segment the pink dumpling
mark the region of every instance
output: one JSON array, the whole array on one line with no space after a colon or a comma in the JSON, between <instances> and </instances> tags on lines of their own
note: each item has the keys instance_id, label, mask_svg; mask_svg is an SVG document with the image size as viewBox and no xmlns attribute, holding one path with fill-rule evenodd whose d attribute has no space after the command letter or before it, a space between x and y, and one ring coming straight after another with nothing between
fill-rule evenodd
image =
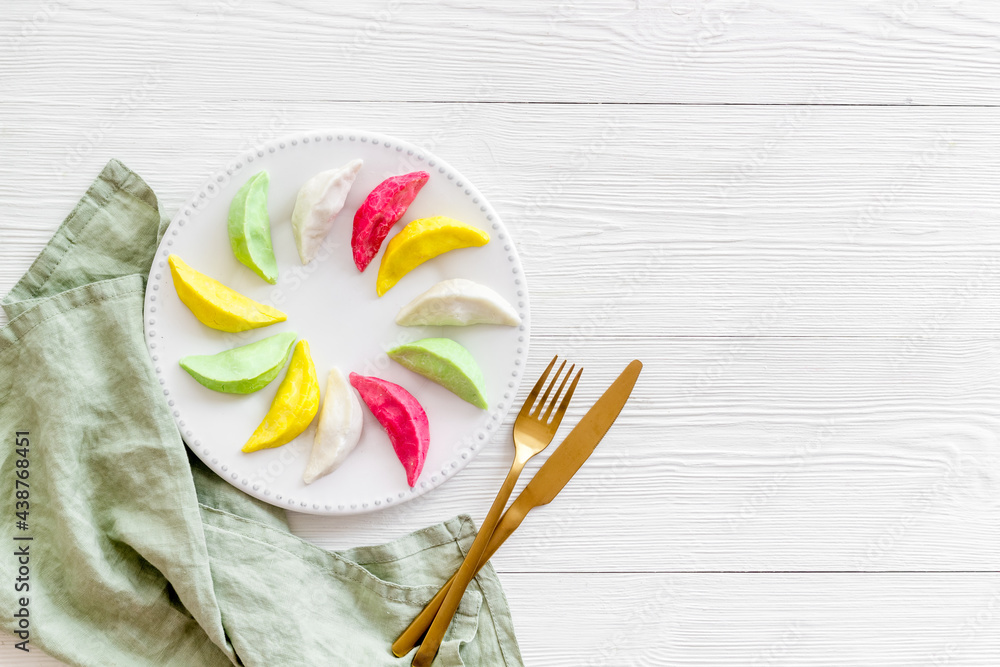
<instances>
[{"instance_id":1,"label":"pink dumpling","mask_svg":"<svg viewBox=\"0 0 1000 667\"><path fill-rule=\"evenodd\" d=\"M418 401L406 390L400 386L379 378L363 376L352 372L349 377L350 383L358 392L363 401L386 431L398 458L405 470L409 487L414 487L422 471L429 445L429 422L424 410Z\"/></svg>"},{"instance_id":2,"label":"pink dumpling","mask_svg":"<svg viewBox=\"0 0 1000 667\"><path fill-rule=\"evenodd\" d=\"M392 226L404 216L408 208L430 177L427 172L419 171L407 174L390 177L374 188L356 212L353 225L351 245L353 257L358 270L363 272L367 266L379 251Z\"/></svg>"}]
</instances>

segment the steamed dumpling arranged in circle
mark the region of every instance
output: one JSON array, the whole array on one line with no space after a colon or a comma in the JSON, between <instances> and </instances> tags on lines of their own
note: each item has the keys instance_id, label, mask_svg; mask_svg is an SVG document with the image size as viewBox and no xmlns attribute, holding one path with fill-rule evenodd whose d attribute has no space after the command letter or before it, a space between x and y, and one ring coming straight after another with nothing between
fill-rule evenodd
<instances>
[{"instance_id":1,"label":"steamed dumpling arranged in circle","mask_svg":"<svg viewBox=\"0 0 1000 667\"><path fill-rule=\"evenodd\" d=\"M418 266L444 253L466 248L483 246L488 243L490 238L487 232L452 218L441 216L437 216L412 221L390 240L381 259L376 282L376 293L380 298L404 276Z\"/></svg>"},{"instance_id":2,"label":"steamed dumpling arranged in circle","mask_svg":"<svg viewBox=\"0 0 1000 667\"><path fill-rule=\"evenodd\" d=\"M308 342L301 339L295 346L289 366L266 415L242 449L243 453L251 453L263 449L283 446L301 434L311 423L319 409L320 389Z\"/></svg>"},{"instance_id":3,"label":"steamed dumpling arranged in circle","mask_svg":"<svg viewBox=\"0 0 1000 667\"><path fill-rule=\"evenodd\" d=\"M309 484L320 478L329 474L341 465L358 444L362 433L363 419L362 411L358 395L338 368L334 367L329 373L310 458L303 474L304 483Z\"/></svg>"},{"instance_id":4,"label":"steamed dumpling arranged in circle","mask_svg":"<svg viewBox=\"0 0 1000 667\"><path fill-rule=\"evenodd\" d=\"M329 233L336 218L343 208L351 188L363 164L363 160L355 159L342 167L322 172L314 176L301 187L297 196L291 220L296 244L302 265L307 264L315 258L323 242Z\"/></svg>"},{"instance_id":5,"label":"steamed dumpling arranged in circle","mask_svg":"<svg viewBox=\"0 0 1000 667\"><path fill-rule=\"evenodd\" d=\"M429 421L425 411L417 399L400 385L378 378L351 373L349 377L350 383L357 391L376 419L386 431L398 459L404 468L408 485L414 487L422 471L425 462L430 440Z\"/></svg>"},{"instance_id":6,"label":"steamed dumpling arranged in circle","mask_svg":"<svg viewBox=\"0 0 1000 667\"><path fill-rule=\"evenodd\" d=\"M430 177L427 172L418 171L388 178L373 189L356 212L353 224L351 245L353 257L358 271L363 272L380 249L391 228L401 219Z\"/></svg>"},{"instance_id":7,"label":"steamed dumpling arranged in circle","mask_svg":"<svg viewBox=\"0 0 1000 667\"><path fill-rule=\"evenodd\" d=\"M192 268L176 255L170 254L168 260L174 287L179 298L197 319L207 326L222 331L234 333L269 326L276 323L286 321L286 314L270 306L255 301L239 293L218 281Z\"/></svg>"},{"instance_id":8,"label":"steamed dumpling arranged in circle","mask_svg":"<svg viewBox=\"0 0 1000 667\"><path fill-rule=\"evenodd\" d=\"M261 171L250 178L237 192L230 204L227 227L232 249L237 259L271 285L277 284L278 268L272 245L268 204L269 173Z\"/></svg>"},{"instance_id":9,"label":"steamed dumpling arranged in circle","mask_svg":"<svg viewBox=\"0 0 1000 667\"><path fill-rule=\"evenodd\" d=\"M267 385L277 376L287 360L297 336L295 332L283 332L252 343L211 355L191 355L183 357L179 360L179 365L197 381L208 389L224 393L247 394L255 392Z\"/></svg>"},{"instance_id":10,"label":"steamed dumpling arranged in circle","mask_svg":"<svg viewBox=\"0 0 1000 667\"><path fill-rule=\"evenodd\" d=\"M388 351L389 357L406 368L439 384L464 400L482 409L488 409L485 386L485 381L482 371L469 351L454 340L447 338L429 338L398 346Z\"/></svg>"},{"instance_id":11,"label":"steamed dumpling arranged in circle","mask_svg":"<svg viewBox=\"0 0 1000 667\"><path fill-rule=\"evenodd\" d=\"M503 297L488 287L470 280L460 278L441 281L419 296L401 309L396 318L396 324L403 326L465 326L479 324L491 324L509 326L518 326L521 321L516 311Z\"/></svg>"}]
</instances>

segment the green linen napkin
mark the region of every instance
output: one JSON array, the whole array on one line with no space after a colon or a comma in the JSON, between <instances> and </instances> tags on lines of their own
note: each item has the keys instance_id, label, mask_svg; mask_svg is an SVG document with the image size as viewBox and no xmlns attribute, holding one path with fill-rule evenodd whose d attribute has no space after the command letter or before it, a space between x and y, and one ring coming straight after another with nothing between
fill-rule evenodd
<instances>
[{"instance_id":1,"label":"green linen napkin","mask_svg":"<svg viewBox=\"0 0 1000 667\"><path fill-rule=\"evenodd\" d=\"M283 511L262 503L227 484L188 452L170 415L143 342L142 309L145 278L166 225L150 187L118 161L109 163L26 274L1 303L11 321L0 332L0 437L3 441L0 481L5 544L0 557L0 586L4 629L30 650L39 648L73 665L182 666L409 665L409 658L393 658L389 645L458 566L475 533L471 520L464 516L418 531L390 544L331 553L291 535ZM505 598L494 570L487 565L467 592L435 665L522 665Z\"/></svg>"}]
</instances>

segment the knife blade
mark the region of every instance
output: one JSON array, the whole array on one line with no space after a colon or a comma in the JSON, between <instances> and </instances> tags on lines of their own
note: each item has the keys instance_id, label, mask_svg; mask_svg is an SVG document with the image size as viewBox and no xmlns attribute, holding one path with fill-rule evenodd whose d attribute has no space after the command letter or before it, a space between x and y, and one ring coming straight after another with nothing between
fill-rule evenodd
<instances>
[{"instance_id":1,"label":"knife blade","mask_svg":"<svg viewBox=\"0 0 1000 667\"><path fill-rule=\"evenodd\" d=\"M520 524L531 509L549 503L559 493L592 453L616 419L630 396L642 367L640 360L633 360L591 408L540 468L533 478L500 519L477 567L477 573ZM438 592L422 611L392 645L392 651L395 656L402 657L415 647L431 625L438 610L441 606L455 577L454 575Z\"/></svg>"},{"instance_id":2,"label":"knife blade","mask_svg":"<svg viewBox=\"0 0 1000 667\"><path fill-rule=\"evenodd\" d=\"M642 368L640 360L633 360L584 416L553 453L546 460L532 479L503 515L497 526L480 562L480 569L520 524L531 509L551 502L588 459L617 418L630 396Z\"/></svg>"}]
</instances>

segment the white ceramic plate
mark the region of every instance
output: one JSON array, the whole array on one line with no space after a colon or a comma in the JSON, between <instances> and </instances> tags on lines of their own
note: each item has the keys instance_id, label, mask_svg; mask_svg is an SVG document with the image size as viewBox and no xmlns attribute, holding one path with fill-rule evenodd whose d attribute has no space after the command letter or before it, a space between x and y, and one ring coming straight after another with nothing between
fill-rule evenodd
<instances>
[{"instance_id":1,"label":"white ceramic plate","mask_svg":"<svg viewBox=\"0 0 1000 667\"><path fill-rule=\"evenodd\" d=\"M207 465L236 487L267 502L296 511L323 514L365 513L401 503L435 488L453 476L487 444L512 405L528 350L530 316L527 289L516 250L498 215L474 186L441 159L406 142L375 133L344 129L296 134L254 148L222 168L180 209L161 242L150 272L145 298L144 317L147 345L163 392L186 443ZM316 423L284 447L245 454L239 451L266 413L285 371L261 391L248 395L222 394L203 387L178 366L178 359L189 354L212 354L283 331L294 331L309 342L322 389L330 367L381 377L407 388L421 403L429 416L431 440L425 466L415 488L411 489L384 430L365 407L364 431L358 447L337 471L306 486L301 479L311 448ZM449 252L418 267L381 298L376 297L375 284L381 251L362 275L352 261L350 241L354 212L372 189L389 176L418 170L430 172L430 179L389 238L411 220L442 214L486 230L492 238L486 246ZM394 321L399 308L440 280L462 277L486 284L507 299L522 314L522 327L398 327ZM289 315L286 322L238 334L219 332L202 325L176 296L166 258L171 253L248 297L276 307ZM490 410L478 410L441 387L389 361L385 351L401 343L433 336L451 337L469 349L484 371ZM308 267L300 264L289 220L300 185L318 172L340 166L358 157L365 163L321 253ZM235 192L260 169L270 172L269 205L272 240L279 268L278 284L270 286L234 258L227 235L228 207Z\"/></svg>"}]
</instances>

